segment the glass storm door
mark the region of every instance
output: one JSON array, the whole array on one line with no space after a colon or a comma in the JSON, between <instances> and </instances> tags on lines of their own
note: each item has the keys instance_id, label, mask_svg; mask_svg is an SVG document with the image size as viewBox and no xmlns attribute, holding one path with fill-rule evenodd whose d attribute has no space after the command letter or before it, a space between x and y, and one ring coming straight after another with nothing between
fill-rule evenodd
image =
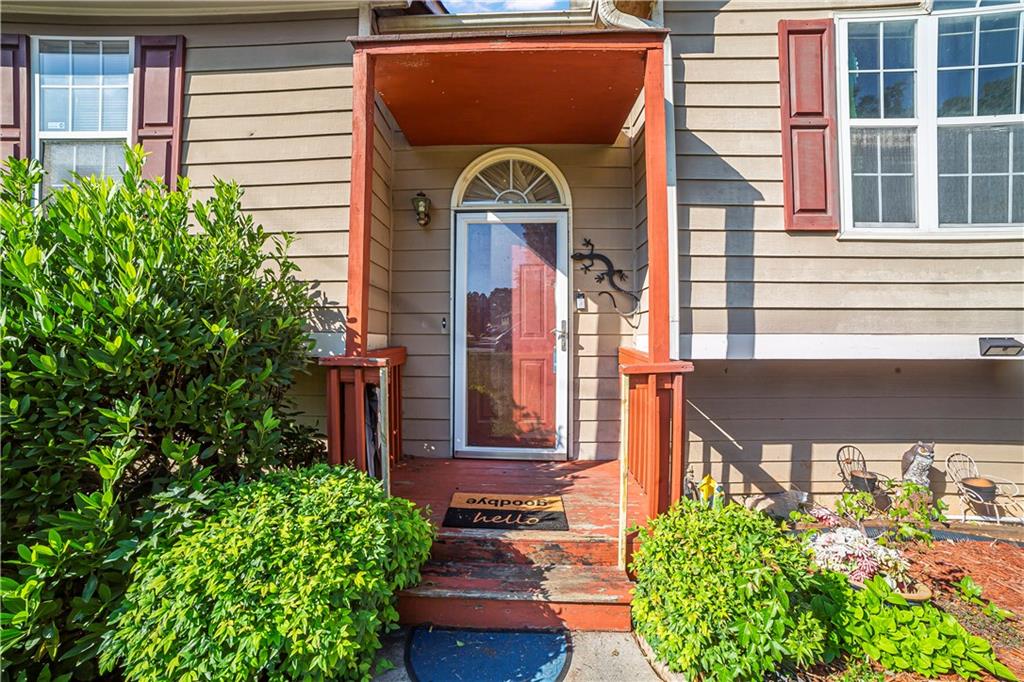
<instances>
[{"instance_id":1,"label":"glass storm door","mask_svg":"<svg viewBox=\"0 0 1024 682\"><path fill-rule=\"evenodd\" d=\"M564 458L566 453L566 425L568 376L567 257L567 223L565 213L461 213L456 223L455 304L454 448L456 456L483 457Z\"/></svg>"}]
</instances>

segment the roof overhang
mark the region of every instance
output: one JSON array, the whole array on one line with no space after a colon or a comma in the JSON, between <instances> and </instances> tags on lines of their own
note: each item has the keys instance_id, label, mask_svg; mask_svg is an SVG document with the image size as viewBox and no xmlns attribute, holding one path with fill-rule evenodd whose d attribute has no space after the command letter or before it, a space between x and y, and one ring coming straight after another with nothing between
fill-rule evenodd
<instances>
[{"instance_id":1,"label":"roof overhang","mask_svg":"<svg viewBox=\"0 0 1024 682\"><path fill-rule=\"evenodd\" d=\"M656 29L641 31L601 31L523 35L471 34L376 36L350 38L357 50L371 56L374 87L411 145L584 143L607 144L615 140L643 87L646 51L662 47L665 31Z\"/></svg>"},{"instance_id":2,"label":"roof overhang","mask_svg":"<svg viewBox=\"0 0 1024 682\"><path fill-rule=\"evenodd\" d=\"M362 3L357 0L3 0L3 14L34 15L52 15L66 17L98 16L105 17L190 17L224 15L246 15L356 10ZM381 1L374 4L376 8L409 6L408 0Z\"/></svg>"}]
</instances>

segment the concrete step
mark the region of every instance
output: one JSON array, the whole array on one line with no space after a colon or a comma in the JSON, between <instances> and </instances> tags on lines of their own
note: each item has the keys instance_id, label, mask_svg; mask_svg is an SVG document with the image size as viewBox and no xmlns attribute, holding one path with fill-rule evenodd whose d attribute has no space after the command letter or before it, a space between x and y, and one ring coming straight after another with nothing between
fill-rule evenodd
<instances>
[{"instance_id":1,"label":"concrete step","mask_svg":"<svg viewBox=\"0 0 1024 682\"><path fill-rule=\"evenodd\" d=\"M627 631L631 629L630 606L632 585L623 571L614 566L544 565L517 563L444 562L430 561L423 567L421 584L399 593L398 606L402 624L412 625L425 623L453 627L530 629L560 629L599 631Z\"/></svg>"}]
</instances>

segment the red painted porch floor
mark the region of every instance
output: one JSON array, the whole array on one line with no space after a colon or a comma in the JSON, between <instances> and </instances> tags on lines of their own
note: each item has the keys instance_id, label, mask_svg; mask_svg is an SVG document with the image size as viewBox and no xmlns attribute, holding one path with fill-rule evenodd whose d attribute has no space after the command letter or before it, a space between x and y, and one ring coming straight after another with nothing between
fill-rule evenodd
<instances>
[{"instance_id":1,"label":"red painted porch floor","mask_svg":"<svg viewBox=\"0 0 1024 682\"><path fill-rule=\"evenodd\" d=\"M580 630L630 630L630 581L617 564L619 462L536 462L528 461L408 458L392 470L392 492L428 509L438 534L420 585L399 594L399 608L403 622L469 627L536 628L566 628ZM508 493L563 496L569 531L529 531L445 528L441 524L454 492ZM630 526L642 521L645 495L630 478L627 521Z\"/></svg>"}]
</instances>

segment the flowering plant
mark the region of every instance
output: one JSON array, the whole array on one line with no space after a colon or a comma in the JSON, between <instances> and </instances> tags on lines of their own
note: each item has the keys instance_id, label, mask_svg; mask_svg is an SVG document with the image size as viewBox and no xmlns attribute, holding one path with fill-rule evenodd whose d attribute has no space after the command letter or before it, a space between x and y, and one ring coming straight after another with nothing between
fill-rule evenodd
<instances>
[{"instance_id":1,"label":"flowering plant","mask_svg":"<svg viewBox=\"0 0 1024 682\"><path fill-rule=\"evenodd\" d=\"M841 519L837 514L826 508L819 506L813 506L807 510L807 514L818 523L828 528L835 528L841 526Z\"/></svg>"},{"instance_id":2,"label":"flowering plant","mask_svg":"<svg viewBox=\"0 0 1024 682\"><path fill-rule=\"evenodd\" d=\"M882 546L854 528L840 527L813 535L807 542L814 556L815 562L822 569L840 572L848 576L852 581L863 583L878 574L894 589L899 590L907 589L913 582L908 573L908 562L897 550Z\"/></svg>"}]
</instances>

